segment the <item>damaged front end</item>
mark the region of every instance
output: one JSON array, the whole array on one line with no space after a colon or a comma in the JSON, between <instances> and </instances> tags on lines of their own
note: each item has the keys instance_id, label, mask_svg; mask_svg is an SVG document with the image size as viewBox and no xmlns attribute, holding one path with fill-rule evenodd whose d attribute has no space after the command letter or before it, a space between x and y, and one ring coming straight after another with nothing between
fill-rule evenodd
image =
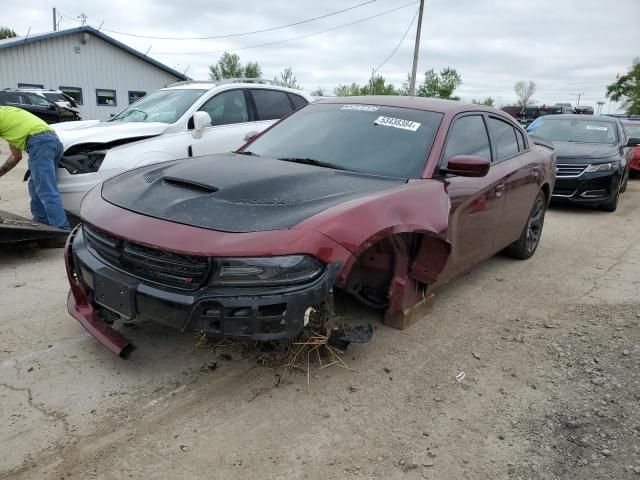
<instances>
[{"instance_id":1,"label":"damaged front end","mask_svg":"<svg viewBox=\"0 0 640 480\"><path fill-rule=\"evenodd\" d=\"M308 325L314 312L332 310L333 285L342 266L341 262L324 264L310 257L309 265L298 259L280 276L284 281L267 281L260 285L260 279L286 267L272 265L272 273L267 261L252 266L248 262L177 254L145 246L118 238L88 226L75 229L69 240L65 255L71 290L68 306L69 311L87 330L110 350L121 356L127 356L132 346L108 324L117 319L136 322L152 321L182 330L200 331L211 337L231 337L262 341L295 338ZM317 264L317 272L310 269Z\"/></svg>"},{"instance_id":2,"label":"damaged front end","mask_svg":"<svg viewBox=\"0 0 640 480\"><path fill-rule=\"evenodd\" d=\"M109 150L119 146L150 138L149 136L126 138L104 143L93 142L89 143L82 143L69 147L65 152L59 162L60 167L65 168L71 175L97 172L102 164Z\"/></svg>"}]
</instances>

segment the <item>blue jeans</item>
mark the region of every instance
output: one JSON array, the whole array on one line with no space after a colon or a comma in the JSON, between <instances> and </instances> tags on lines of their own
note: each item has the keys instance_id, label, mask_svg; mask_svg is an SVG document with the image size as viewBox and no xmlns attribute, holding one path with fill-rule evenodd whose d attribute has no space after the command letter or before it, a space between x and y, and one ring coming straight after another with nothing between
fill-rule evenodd
<instances>
[{"instance_id":1,"label":"blue jeans","mask_svg":"<svg viewBox=\"0 0 640 480\"><path fill-rule=\"evenodd\" d=\"M56 174L58 162L63 153L63 147L57 136L52 133L43 133L29 139L27 143L28 164L31 174L28 183L29 194L31 198L30 207L33 219L38 222L62 229L68 230L69 226L56 182Z\"/></svg>"}]
</instances>

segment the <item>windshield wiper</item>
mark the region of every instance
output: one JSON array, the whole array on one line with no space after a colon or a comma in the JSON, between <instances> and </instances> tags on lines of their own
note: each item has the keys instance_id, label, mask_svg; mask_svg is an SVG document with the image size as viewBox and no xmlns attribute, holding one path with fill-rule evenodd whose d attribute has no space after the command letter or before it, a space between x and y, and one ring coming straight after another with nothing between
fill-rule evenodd
<instances>
[{"instance_id":1,"label":"windshield wiper","mask_svg":"<svg viewBox=\"0 0 640 480\"><path fill-rule=\"evenodd\" d=\"M278 158L278 160L290 162L310 165L339 170L352 171L350 169L337 165L331 163L318 160L310 158L296 158L294 157L290 158L284 157L286 158Z\"/></svg>"},{"instance_id":2,"label":"windshield wiper","mask_svg":"<svg viewBox=\"0 0 640 480\"><path fill-rule=\"evenodd\" d=\"M250 151L245 150L243 151L235 152L235 153L243 155L252 156L261 156L255 153Z\"/></svg>"}]
</instances>

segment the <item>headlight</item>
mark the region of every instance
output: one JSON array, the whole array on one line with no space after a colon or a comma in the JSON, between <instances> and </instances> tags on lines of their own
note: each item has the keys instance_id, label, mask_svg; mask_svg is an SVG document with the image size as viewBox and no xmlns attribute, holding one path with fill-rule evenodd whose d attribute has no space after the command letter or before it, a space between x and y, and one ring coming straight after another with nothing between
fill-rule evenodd
<instances>
[{"instance_id":1,"label":"headlight","mask_svg":"<svg viewBox=\"0 0 640 480\"><path fill-rule=\"evenodd\" d=\"M588 172L602 172L606 171L617 170L620 163L616 162L610 162L612 163L593 164L589 165L585 171Z\"/></svg>"},{"instance_id":2,"label":"headlight","mask_svg":"<svg viewBox=\"0 0 640 480\"><path fill-rule=\"evenodd\" d=\"M250 258L221 258L217 260L217 271L211 283L214 285L235 286L260 285L289 285L312 280L316 278L322 273L324 266L321 262L308 255L292 255L285 256Z\"/></svg>"}]
</instances>

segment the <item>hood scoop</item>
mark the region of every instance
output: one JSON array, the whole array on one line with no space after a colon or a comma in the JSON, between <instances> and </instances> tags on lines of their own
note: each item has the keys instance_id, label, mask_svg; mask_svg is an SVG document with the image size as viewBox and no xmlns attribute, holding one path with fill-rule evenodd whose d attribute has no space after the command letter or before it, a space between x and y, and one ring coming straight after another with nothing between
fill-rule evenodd
<instances>
[{"instance_id":1,"label":"hood scoop","mask_svg":"<svg viewBox=\"0 0 640 480\"><path fill-rule=\"evenodd\" d=\"M162 178L164 184L173 187L185 189L194 191L202 193L213 193L219 190L218 188L213 186L194 181L181 178L171 177L166 176Z\"/></svg>"}]
</instances>

